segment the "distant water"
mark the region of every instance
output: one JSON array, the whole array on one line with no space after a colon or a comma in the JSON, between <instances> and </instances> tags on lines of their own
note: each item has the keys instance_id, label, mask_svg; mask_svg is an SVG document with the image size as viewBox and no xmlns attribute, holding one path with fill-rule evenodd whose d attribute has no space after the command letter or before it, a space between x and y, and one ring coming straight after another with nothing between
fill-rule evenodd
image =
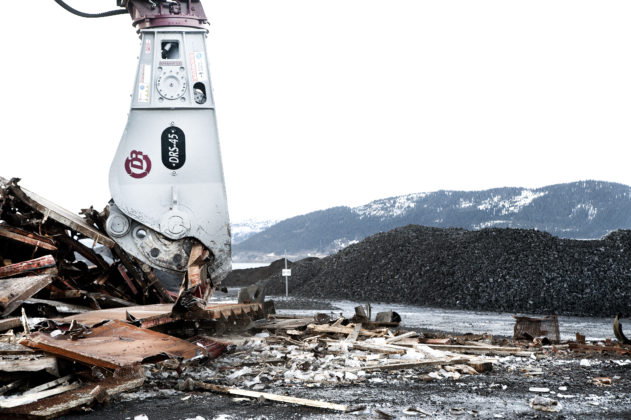
<instances>
[{"instance_id":1,"label":"distant water","mask_svg":"<svg viewBox=\"0 0 631 420\"><path fill-rule=\"evenodd\" d=\"M254 268L267 266L271 263L251 262L246 262L244 263L232 263L232 268L233 270L242 269Z\"/></svg>"}]
</instances>

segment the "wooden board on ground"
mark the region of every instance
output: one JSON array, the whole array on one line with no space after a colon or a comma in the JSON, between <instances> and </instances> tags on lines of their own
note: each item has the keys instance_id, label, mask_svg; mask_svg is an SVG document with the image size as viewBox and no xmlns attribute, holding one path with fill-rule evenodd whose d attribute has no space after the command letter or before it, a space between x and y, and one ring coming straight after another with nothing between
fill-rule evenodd
<instances>
[{"instance_id":1,"label":"wooden board on ground","mask_svg":"<svg viewBox=\"0 0 631 420\"><path fill-rule=\"evenodd\" d=\"M268 400L301 405L312 407L321 408L345 412L349 411L349 406L317 400L305 399L276 394L266 393L222 386L196 381L195 383L197 388L227 394L236 395L259 399L260 400Z\"/></svg>"},{"instance_id":2,"label":"wooden board on ground","mask_svg":"<svg viewBox=\"0 0 631 420\"><path fill-rule=\"evenodd\" d=\"M350 324L347 326L334 326L325 324L323 325L310 324L306 327L310 330L314 332L321 332L347 335L353 334L354 330L354 325ZM381 333L369 330L361 329L358 335L368 336L373 337L382 335Z\"/></svg>"},{"instance_id":3,"label":"wooden board on ground","mask_svg":"<svg viewBox=\"0 0 631 420\"><path fill-rule=\"evenodd\" d=\"M440 359L431 359L399 362L383 364L372 366L367 366L344 369L345 372L362 371L391 370L403 370L422 367L430 366L445 365L466 363L468 359L458 358L442 358Z\"/></svg>"},{"instance_id":4,"label":"wooden board on ground","mask_svg":"<svg viewBox=\"0 0 631 420\"><path fill-rule=\"evenodd\" d=\"M305 317L303 318L293 319L263 320L259 320L253 323L250 328L256 330L294 330L299 328L303 328L310 324L314 322L313 317Z\"/></svg>"}]
</instances>

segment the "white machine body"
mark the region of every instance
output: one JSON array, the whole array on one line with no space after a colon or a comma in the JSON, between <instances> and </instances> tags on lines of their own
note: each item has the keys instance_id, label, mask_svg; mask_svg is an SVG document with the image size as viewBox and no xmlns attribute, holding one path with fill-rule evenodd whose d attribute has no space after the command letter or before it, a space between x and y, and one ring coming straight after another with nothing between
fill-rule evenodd
<instances>
[{"instance_id":1,"label":"white machine body","mask_svg":"<svg viewBox=\"0 0 631 420\"><path fill-rule=\"evenodd\" d=\"M191 247L197 239L211 252L213 257L208 271L215 282L219 281L231 270L231 247L229 217L212 91L210 81L205 43L206 30L184 27L141 29L141 50L128 121L110 169L109 182L113 201L106 226L107 233L127 252L150 266L173 272L185 272Z\"/></svg>"}]
</instances>

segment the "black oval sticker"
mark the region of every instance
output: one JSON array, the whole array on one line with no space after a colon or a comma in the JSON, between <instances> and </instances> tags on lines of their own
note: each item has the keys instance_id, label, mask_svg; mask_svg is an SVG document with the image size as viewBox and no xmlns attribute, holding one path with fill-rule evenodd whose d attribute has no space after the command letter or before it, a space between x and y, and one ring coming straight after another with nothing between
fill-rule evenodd
<instances>
[{"instance_id":1,"label":"black oval sticker","mask_svg":"<svg viewBox=\"0 0 631 420\"><path fill-rule=\"evenodd\" d=\"M164 130L161 137L162 161L165 167L171 170L175 170L179 169L184 165L186 158L186 153L185 134L179 127L171 126Z\"/></svg>"}]
</instances>

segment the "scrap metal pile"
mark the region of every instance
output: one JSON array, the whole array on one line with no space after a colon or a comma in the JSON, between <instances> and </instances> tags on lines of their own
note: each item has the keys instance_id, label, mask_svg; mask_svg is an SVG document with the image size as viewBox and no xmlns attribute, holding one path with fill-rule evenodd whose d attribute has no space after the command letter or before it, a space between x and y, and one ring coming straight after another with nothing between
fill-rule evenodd
<instances>
[{"instance_id":1,"label":"scrap metal pile","mask_svg":"<svg viewBox=\"0 0 631 420\"><path fill-rule=\"evenodd\" d=\"M231 328L241 328L264 315L262 304L219 305L205 306L192 312L173 310L177 294L165 288L151 268L126 254L104 233L103 222L105 215L92 209L84 210L82 218L19 186L17 179L7 180L0 177L0 335L0 416L51 418L76 408L108 400L112 395L141 386L145 378L141 364L168 359L188 362L214 358L227 346L209 337Z\"/></svg>"},{"instance_id":2,"label":"scrap metal pile","mask_svg":"<svg viewBox=\"0 0 631 420\"><path fill-rule=\"evenodd\" d=\"M129 256L104 233L103 222L105 215L91 208L83 211L83 218L71 213L19 186L16 178L8 181L0 177L0 279L15 278L11 280L4 280L0 286L0 316L7 316L26 301L28 310L44 312L39 315L53 315L66 312L67 306L59 306L58 302L83 306L83 310L157 303L173 303L176 295L164 288L151 268ZM34 295L40 300L31 300Z\"/></svg>"}]
</instances>

